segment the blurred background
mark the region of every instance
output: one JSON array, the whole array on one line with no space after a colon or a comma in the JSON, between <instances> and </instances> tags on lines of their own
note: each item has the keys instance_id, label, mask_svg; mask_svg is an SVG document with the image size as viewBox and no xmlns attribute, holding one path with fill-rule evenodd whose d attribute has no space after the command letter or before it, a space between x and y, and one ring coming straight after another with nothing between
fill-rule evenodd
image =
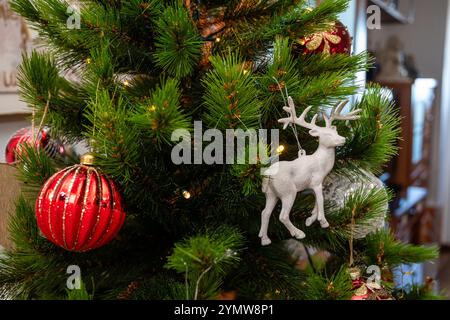
<instances>
[{"instance_id":1,"label":"blurred background","mask_svg":"<svg viewBox=\"0 0 450 320\"><path fill-rule=\"evenodd\" d=\"M353 52L358 53L368 49L376 59L376 68L358 76L359 83L376 82L386 87L394 100L402 117L402 134L399 154L386 169L381 178L394 193L394 198L391 204L391 224L397 237L406 242L425 245L438 244L441 248L441 256L438 262L403 267L398 271L399 283L406 285L413 283L428 283L450 297L450 120L450 0L352 0L348 10L339 18L353 35ZM18 130L30 125L31 112L20 100L16 81L17 71L23 53L39 47L35 40L35 36L22 19L10 11L6 0L0 0L0 164L5 162L4 149L11 136Z\"/></svg>"}]
</instances>

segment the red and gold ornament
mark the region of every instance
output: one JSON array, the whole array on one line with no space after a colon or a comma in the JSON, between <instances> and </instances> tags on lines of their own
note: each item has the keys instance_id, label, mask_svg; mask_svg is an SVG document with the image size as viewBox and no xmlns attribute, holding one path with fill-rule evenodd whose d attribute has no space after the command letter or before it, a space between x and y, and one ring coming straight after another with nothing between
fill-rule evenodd
<instances>
[{"instance_id":1,"label":"red and gold ornament","mask_svg":"<svg viewBox=\"0 0 450 320\"><path fill-rule=\"evenodd\" d=\"M191 18L192 18L196 25L202 38L205 40L202 49L202 57L200 61L200 66L205 67L210 66L209 58L212 54L215 43L221 42L221 35L226 32L227 26L224 19L227 8L224 6L213 8L208 8L207 6L196 1L184 0L184 5L187 9Z\"/></svg>"},{"instance_id":2,"label":"red and gold ornament","mask_svg":"<svg viewBox=\"0 0 450 320\"><path fill-rule=\"evenodd\" d=\"M17 160L17 154L20 153L24 145L34 145L36 149L40 148L43 150L45 150L50 157L54 157L58 154L64 154L65 150L64 146L60 143L51 139L49 134L49 130L45 128L41 130L29 128L22 128L13 134L8 143L5 150L5 159L8 164L14 164Z\"/></svg>"},{"instance_id":3,"label":"red and gold ornament","mask_svg":"<svg viewBox=\"0 0 450 320\"><path fill-rule=\"evenodd\" d=\"M344 54L351 55L352 39L348 30L340 21L336 21L331 29L327 31L319 32L307 37L300 40L301 50L303 54Z\"/></svg>"},{"instance_id":4,"label":"red and gold ornament","mask_svg":"<svg viewBox=\"0 0 450 320\"><path fill-rule=\"evenodd\" d=\"M360 268L352 268L348 270L351 277L352 281L353 294L350 300L393 300L392 296L381 284L376 281L366 281L362 278Z\"/></svg>"},{"instance_id":5,"label":"red and gold ornament","mask_svg":"<svg viewBox=\"0 0 450 320\"><path fill-rule=\"evenodd\" d=\"M93 165L94 158L90 155L84 155L80 164L70 167L58 172L49 179L43 187L36 202L36 212L37 224L45 237L58 246L72 252L86 252L103 246L115 238L124 223L125 217L121 196L115 183L97 170Z\"/></svg>"}]
</instances>

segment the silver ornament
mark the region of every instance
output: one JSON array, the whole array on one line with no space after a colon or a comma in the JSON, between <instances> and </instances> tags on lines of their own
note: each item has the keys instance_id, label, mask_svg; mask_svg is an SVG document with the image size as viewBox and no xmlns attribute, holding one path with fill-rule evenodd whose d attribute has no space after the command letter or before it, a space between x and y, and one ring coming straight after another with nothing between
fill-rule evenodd
<instances>
[{"instance_id":1,"label":"silver ornament","mask_svg":"<svg viewBox=\"0 0 450 320\"><path fill-rule=\"evenodd\" d=\"M381 180L371 173L361 169L360 174L347 174L331 173L325 178L323 186L324 186L323 192L325 201L332 206L338 209L343 208L349 197L357 191L364 190L370 191L375 189L385 193L387 199L387 192L383 183ZM384 228L387 214L389 209L387 200L384 209L384 215L375 218L370 221L368 225L364 226L356 225L353 231L353 238L358 239L363 238L372 233Z\"/></svg>"}]
</instances>

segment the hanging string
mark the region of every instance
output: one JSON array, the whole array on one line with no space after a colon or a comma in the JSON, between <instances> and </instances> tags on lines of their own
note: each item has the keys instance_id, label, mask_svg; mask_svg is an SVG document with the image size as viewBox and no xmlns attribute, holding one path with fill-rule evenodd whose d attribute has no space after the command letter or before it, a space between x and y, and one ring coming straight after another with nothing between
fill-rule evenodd
<instances>
[{"instance_id":1,"label":"hanging string","mask_svg":"<svg viewBox=\"0 0 450 320\"><path fill-rule=\"evenodd\" d=\"M90 139L88 147L91 153L94 153L95 136L96 130L96 120L97 110L94 110L93 117L92 136L92 138ZM98 96L100 83L100 79L97 83L96 90L96 96L95 106L97 109L98 103ZM106 152L106 145L104 145L105 149L105 154Z\"/></svg>"},{"instance_id":2,"label":"hanging string","mask_svg":"<svg viewBox=\"0 0 450 320\"><path fill-rule=\"evenodd\" d=\"M316 269L312 258L308 248L303 242L302 244L303 246L307 255L308 260L314 273L317 273L317 269Z\"/></svg>"},{"instance_id":3,"label":"hanging string","mask_svg":"<svg viewBox=\"0 0 450 320\"><path fill-rule=\"evenodd\" d=\"M183 261L184 264L186 268L185 275L185 284L186 296L186 300L189 300L189 289L188 272L188 267L187 263Z\"/></svg>"},{"instance_id":4,"label":"hanging string","mask_svg":"<svg viewBox=\"0 0 450 320\"><path fill-rule=\"evenodd\" d=\"M351 267L352 266L354 262L353 245L354 234L355 222L355 208L352 209L351 227L351 231L349 243L350 256L349 261L349 267Z\"/></svg>"},{"instance_id":5,"label":"hanging string","mask_svg":"<svg viewBox=\"0 0 450 320\"><path fill-rule=\"evenodd\" d=\"M51 94L49 90L48 97L40 123L36 131L36 128L35 123L36 109L37 108L33 107L32 116L32 127L31 131L33 140L32 142L33 146L35 146L39 136L41 133L45 119L47 115L51 98Z\"/></svg>"},{"instance_id":6,"label":"hanging string","mask_svg":"<svg viewBox=\"0 0 450 320\"><path fill-rule=\"evenodd\" d=\"M281 86L277 79L274 77L272 77L275 81L277 84L281 94L284 102L286 106L289 106L287 99L289 96L288 90L287 87L285 88L286 92L286 97L285 97ZM298 136L298 132L296 126L291 123L289 125L293 131L295 137L299 150L299 152L303 151ZM293 114L291 114L292 116L293 121L295 121L295 119Z\"/></svg>"},{"instance_id":7,"label":"hanging string","mask_svg":"<svg viewBox=\"0 0 450 320\"><path fill-rule=\"evenodd\" d=\"M42 118L38 128L38 132L40 133L43 128L43 126L46 116L48 112L50 102L51 98L51 93L49 90L48 97Z\"/></svg>"},{"instance_id":8,"label":"hanging string","mask_svg":"<svg viewBox=\"0 0 450 320\"><path fill-rule=\"evenodd\" d=\"M199 292L200 283L203 277L212 269L214 265L210 265L208 268L201 273L196 282L195 292L194 295L194 300L198 300L198 296Z\"/></svg>"},{"instance_id":9,"label":"hanging string","mask_svg":"<svg viewBox=\"0 0 450 320\"><path fill-rule=\"evenodd\" d=\"M35 122L36 110L36 106L33 106L32 115L32 125L31 130L33 131L31 131L33 139L32 143L34 144L32 145L35 145L37 137L38 136L34 133L36 132L35 129Z\"/></svg>"},{"instance_id":10,"label":"hanging string","mask_svg":"<svg viewBox=\"0 0 450 320\"><path fill-rule=\"evenodd\" d=\"M259 114L258 116L259 128L262 129L263 129L262 118L262 114Z\"/></svg>"}]
</instances>

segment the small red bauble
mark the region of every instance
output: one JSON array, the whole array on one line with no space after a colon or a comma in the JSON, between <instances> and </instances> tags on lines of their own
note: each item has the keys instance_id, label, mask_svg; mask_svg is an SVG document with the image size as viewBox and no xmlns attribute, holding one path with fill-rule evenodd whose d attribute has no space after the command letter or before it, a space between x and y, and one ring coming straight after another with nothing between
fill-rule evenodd
<instances>
[{"instance_id":1,"label":"small red bauble","mask_svg":"<svg viewBox=\"0 0 450 320\"><path fill-rule=\"evenodd\" d=\"M336 21L333 27L329 31L319 32L300 40L300 44L302 49L303 54L344 54L351 55L352 39L348 30L340 21Z\"/></svg>"},{"instance_id":2,"label":"small red bauble","mask_svg":"<svg viewBox=\"0 0 450 320\"><path fill-rule=\"evenodd\" d=\"M12 164L16 162L16 154L20 152L22 147L26 144L34 144L37 148L41 148L45 149L49 144L50 138L46 130L41 130L38 135L36 129L34 133L31 128L24 128L19 130L10 138L5 151L5 159L8 164Z\"/></svg>"},{"instance_id":3,"label":"small red bauble","mask_svg":"<svg viewBox=\"0 0 450 320\"><path fill-rule=\"evenodd\" d=\"M67 168L55 174L46 182L41 191L36 202L36 213L37 223L44 236L53 243L69 251L78 252L86 252L103 246L114 239L124 223L125 215L122 205L122 199L114 182L99 172L92 165L94 159L90 156L84 156L81 164Z\"/></svg>"},{"instance_id":4,"label":"small red bauble","mask_svg":"<svg viewBox=\"0 0 450 320\"><path fill-rule=\"evenodd\" d=\"M17 160L17 154L20 153L22 149L25 144L34 145L36 149L40 148L46 152L50 157L54 158L57 154L64 155L66 151L64 145L58 140L54 140L50 138L49 132L48 128L43 128L38 134L38 129L33 130L30 128L24 128L19 130L10 138L5 150L5 159L8 164L14 164Z\"/></svg>"},{"instance_id":5,"label":"small red bauble","mask_svg":"<svg viewBox=\"0 0 450 320\"><path fill-rule=\"evenodd\" d=\"M353 294L350 300L392 300L394 299L391 293L386 290L380 283L374 282L365 282L362 279L352 280L353 288Z\"/></svg>"},{"instance_id":6,"label":"small red bauble","mask_svg":"<svg viewBox=\"0 0 450 320\"><path fill-rule=\"evenodd\" d=\"M355 280L351 283L353 284L354 293L351 298L351 300L367 300L372 292L366 285L362 280L358 279L359 280Z\"/></svg>"}]
</instances>

